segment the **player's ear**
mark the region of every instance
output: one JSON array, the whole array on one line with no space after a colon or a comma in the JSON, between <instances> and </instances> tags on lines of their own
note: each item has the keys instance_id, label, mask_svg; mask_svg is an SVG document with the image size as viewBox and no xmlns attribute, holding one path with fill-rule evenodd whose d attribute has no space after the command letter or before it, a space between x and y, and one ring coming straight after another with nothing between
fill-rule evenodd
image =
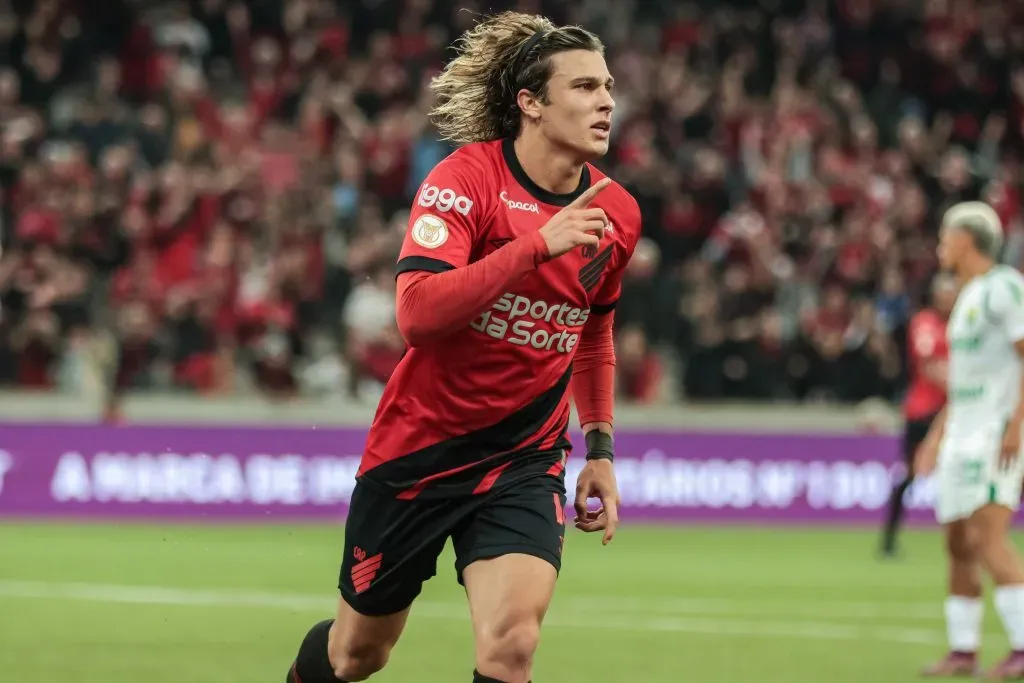
<instances>
[{"instance_id":1,"label":"player's ear","mask_svg":"<svg viewBox=\"0 0 1024 683\"><path fill-rule=\"evenodd\" d=\"M535 122L539 120L541 116L541 103L537 95L529 90L524 88L519 91L517 95L517 103L524 116Z\"/></svg>"}]
</instances>

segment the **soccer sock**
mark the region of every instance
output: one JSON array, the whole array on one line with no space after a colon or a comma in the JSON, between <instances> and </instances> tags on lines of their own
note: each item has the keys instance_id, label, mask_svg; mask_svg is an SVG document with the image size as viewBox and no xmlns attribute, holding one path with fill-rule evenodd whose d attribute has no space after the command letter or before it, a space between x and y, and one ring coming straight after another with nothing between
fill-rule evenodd
<instances>
[{"instance_id":1,"label":"soccer sock","mask_svg":"<svg viewBox=\"0 0 1024 683\"><path fill-rule=\"evenodd\" d=\"M947 635L950 648L953 652L964 653L975 653L980 648L983 605L981 598L971 598L962 596L952 595L946 598L945 607L945 612L947 627Z\"/></svg>"},{"instance_id":2,"label":"soccer sock","mask_svg":"<svg viewBox=\"0 0 1024 683\"><path fill-rule=\"evenodd\" d=\"M334 623L334 619L323 621L313 626L303 641L287 679L287 683L347 683L341 679L335 677L333 667L328 656L328 644L330 627Z\"/></svg>"},{"instance_id":3,"label":"soccer sock","mask_svg":"<svg viewBox=\"0 0 1024 683\"><path fill-rule=\"evenodd\" d=\"M996 587L994 595L994 603L1005 629L1012 649L1016 652L1024 651L1024 584Z\"/></svg>"},{"instance_id":4,"label":"soccer sock","mask_svg":"<svg viewBox=\"0 0 1024 683\"><path fill-rule=\"evenodd\" d=\"M904 495L914 479L908 475L899 485L893 489L890 499L883 541L883 550L887 552L894 550L896 537L897 532L903 517L904 505Z\"/></svg>"}]
</instances>

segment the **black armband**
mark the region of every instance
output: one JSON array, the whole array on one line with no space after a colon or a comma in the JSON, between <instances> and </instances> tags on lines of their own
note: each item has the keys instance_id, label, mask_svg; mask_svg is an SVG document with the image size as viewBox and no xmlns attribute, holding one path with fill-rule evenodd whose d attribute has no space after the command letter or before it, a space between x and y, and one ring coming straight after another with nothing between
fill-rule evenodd
<instances>
[{"instance_id":1,"label":"black armband","mask_svg":"<svg viewBox=\"0 0 1024 683\"><path fill-rule=\"evenodd\" d=\"M610 461L614 461L614 444L612 435L601 431L597 429L593 429L585 435L585 439L587 451L586 460L592 460L605 459Z\"/></svg>"}]
</instances>

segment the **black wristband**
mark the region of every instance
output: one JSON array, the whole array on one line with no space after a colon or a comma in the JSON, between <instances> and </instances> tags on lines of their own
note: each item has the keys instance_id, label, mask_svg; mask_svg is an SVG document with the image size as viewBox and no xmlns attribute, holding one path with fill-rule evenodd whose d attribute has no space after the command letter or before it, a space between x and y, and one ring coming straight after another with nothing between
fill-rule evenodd
<instances>
[{"instance_id":1,"label":"black wristband","mask_svg":"<svg viewBox=\"0 0 1024 683\"><path fill-rule=\"evenodd\" d=\"M593 460L606 459L610 461L614 461L614 447L613 438L610 434L594 429L585 434L585 439L587 451L586 460Z\"/></svg>"}]
</instances>

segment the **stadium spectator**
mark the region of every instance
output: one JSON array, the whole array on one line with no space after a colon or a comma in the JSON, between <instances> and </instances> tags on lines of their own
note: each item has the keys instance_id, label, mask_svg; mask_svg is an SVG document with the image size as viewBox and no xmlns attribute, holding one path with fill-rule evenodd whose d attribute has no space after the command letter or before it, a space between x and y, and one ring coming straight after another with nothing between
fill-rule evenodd
<instances>
[{"instance_id":1,"label":"stadium spectator","mask_svg":"<svg viewBox=\"0 0 1024 683\"><path fill-rule=\"evenodd\" d=\"M350 393L386 378L404 349L391 323L390 278L408 207L426 171L449 151L426 125L427 81L443 61L443 47L473 19L473 2L448 0L112 2L101 16L76 0L41 0L0 10L0 147L4 252L0 258L0 384L74 391L82 381L74 363L113 366L105 372L118 387L230 392L254 386L276 396L323 393L325 386L309 368L324 367ZM618 80L614 150L604 162L641 202L646 237L627 278L620 314L623 397L639 401L680 394L696 400L737 399L860 401L871 396L897 400L904 384L905 326L934 269L937 217L955 202L984 197L1007 225L1006 262L1019 266L1022 249L1019 160L1024 147L1024 12L1001 1L788 0L765 7L749 2L519 0L487 3L487 10L514 8L586 24L607 38L609 63Z\"/></svg>"}]
</instances>

